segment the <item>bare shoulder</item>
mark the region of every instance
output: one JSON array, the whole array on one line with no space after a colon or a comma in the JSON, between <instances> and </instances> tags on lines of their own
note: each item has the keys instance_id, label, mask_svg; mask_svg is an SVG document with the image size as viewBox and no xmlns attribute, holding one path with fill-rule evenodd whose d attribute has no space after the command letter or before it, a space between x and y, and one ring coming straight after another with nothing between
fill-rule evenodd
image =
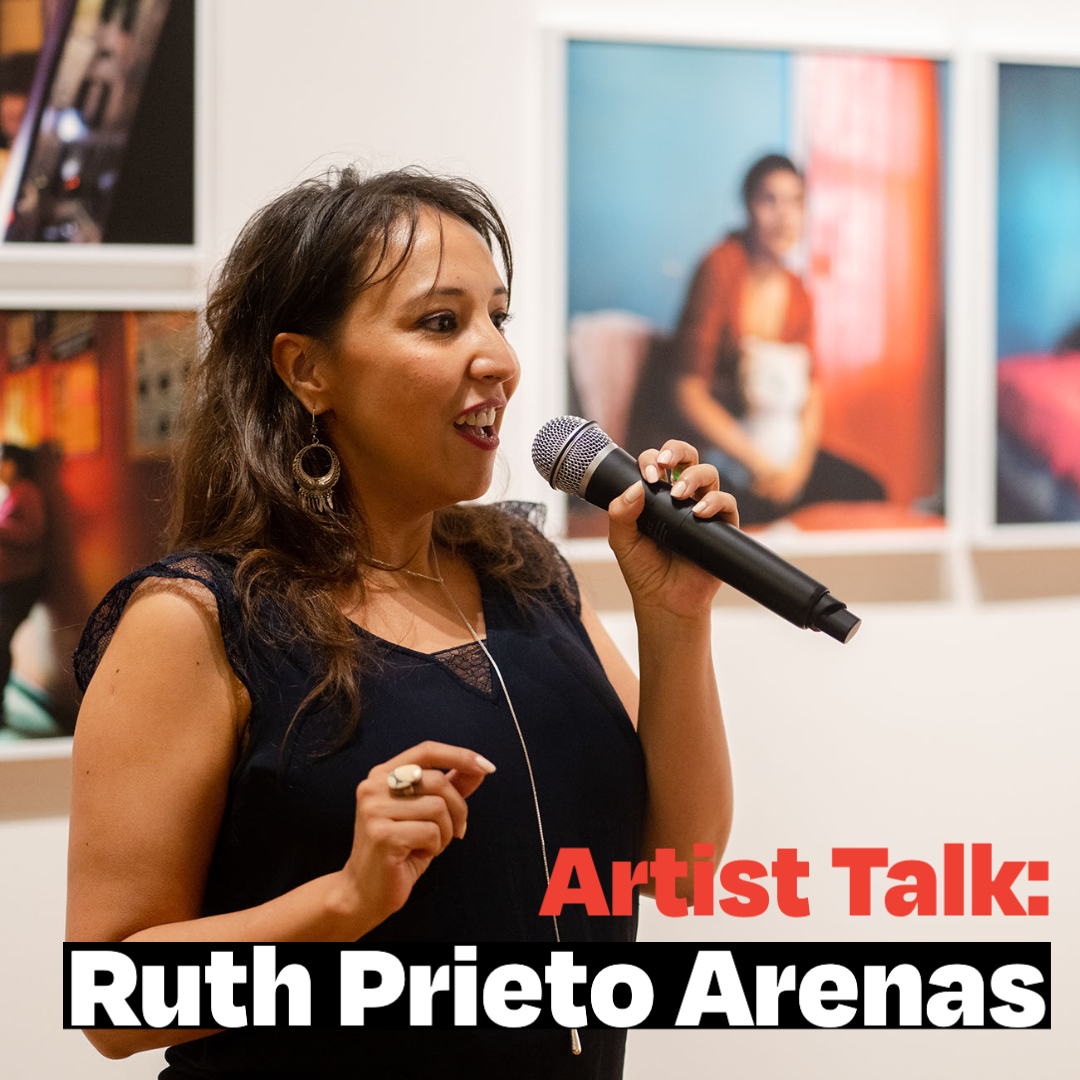
<instances>
[{"instance_id":1,"label":"bare shoulder","mask_svg":"<svg viewBox=\"0 0 1080 1080\"><path fill-rule=\"evenodd\" d=\"M205 879L250 702L228 662L212 595L202 585L149 579L131 597L88 686L76 726L73 753L71 829L69 845L69 936L77 940L118 940L148 926L194 917L199 911Z\"/></svg>"},{"instance_id":2,"label":"bare shoulder","mask_svg":"<svg viewBox=\"0 0 1080 1080\"><path fill-rule=\"evenodd\" d=\"M209 697L228 700L232 728L239 737L251 706L247 691L229 664L218 618L217 602L212 592L199 582L187 579L147 578L133 591L85 694L84 704L96 705L101 697L113 701L135 695L149 695L149 700L163 705L181 698Z\"/></svg>"}]
</instances>

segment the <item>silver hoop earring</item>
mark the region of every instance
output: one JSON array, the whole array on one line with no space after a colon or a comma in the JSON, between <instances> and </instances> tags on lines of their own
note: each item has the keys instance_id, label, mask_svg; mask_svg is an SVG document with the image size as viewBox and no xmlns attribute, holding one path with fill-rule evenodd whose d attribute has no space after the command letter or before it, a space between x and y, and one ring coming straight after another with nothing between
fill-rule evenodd
<instances>
[{"instance_id":1,"label":"silver hoop earring","mask_svg":"<svg viewBox=\"0 0 1080 1080\"><path fill-rule=\"evenodd\" d=\"M294 457L292 467L293 476L297 484L301 503L306 510L320 513L333 510L332 492L340 476L340 463L337 455L331 447L320 442L318 433L315 413L312 409L312 442L302 448ZM327 472L320 476L311 476L303 467L304 454L317 449L323 451L329 456L329 466Z\"/></svg>"}]
</instances>

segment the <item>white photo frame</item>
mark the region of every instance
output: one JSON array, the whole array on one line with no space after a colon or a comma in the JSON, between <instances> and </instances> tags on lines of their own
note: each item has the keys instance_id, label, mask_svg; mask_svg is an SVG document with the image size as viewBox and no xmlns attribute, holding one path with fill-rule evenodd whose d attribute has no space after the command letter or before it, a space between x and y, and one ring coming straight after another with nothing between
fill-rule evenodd
<instances>
[{"instance_id":1,"label":"white photo frame","mask_svg":"<svg viewBox=\"0 0 1080 1080\"><path fill-rule=\"evenodd\" d=\"M744 49L849 51L892 56L910 55L950 64L948 115L949 149L945 191L944 274L946 299L944 487L948 511L943 527L922 529L854 529L823 532L766 532L761 540L786 555L811 555L924 552L940 554L958 551L963 545L966 502L957 479L958 439L963 431L955 426L957 365L952 361L970 348L971 329L963 324L955 299L962 277L971 267L960 246L970 228L962 215L958 137L964 118L977 108L971 89L973 58L957 48L941 28L883 31L880 19L863 30L849 21L823 26L819 20L805 20L802 26L787 25L782 32L761 17L725 12L723 19L660 13L591 14L579 11L554 15L540 24L536 88L538 143L534 159L544 178L533 204L537 207L532 232L541 246L543 278L537 304L546 314L542 338L544 356L563 358L567 318L566 57L570 41L666 44ZM560 537L567 554L577 562L607 561L611 556L604 539L566 538L566 503L563 496L544 488L552 533ZM547 368L543 385L530 399L537 428L550 416L566 413L568 385L566 365L560 361Z\"/></svg>"},{"instance_id":2,"label":"white photo frame","mask_svg":"<svg viewBox=\"0 0 1080 1080\"><path fill-rule=\"evenodd\" d=\"M205 302L205 289L211 260L214 116L215 107L212 78L214 67L214 11L208 0L194 0L194 188L193 243L184 245L0 243L0 308L10 310L163 311L201 311ZM0 743L0 762L70 757L71 737L6 740ZM130 454L132 445L130 431L125 437L125 452Z\"/></svg>"},{"instance_id":3,"label":"white photo frame","mask_svg":"<svg viewBox=\"0 0 1080 1080\"><path fill-rule=\"evenodd\" d=\"M980 256L977 286L981 300L977 307L979 361L971 379L978 407L974 428L978 457L971 470L974 494L971 521L972 544L977 548L991 550L1053 549L1080 547L1080 522L1066 521L1007 523L998 522L998 389L997 385L999 296L998 192L1000 111L999 91L1002 65L1019 65L1075 68L1080 79L1080 52L1062 52L1059 43L1029 31L1027 41L1019 42L1003 38L981 42L987 51L980 55L982 91L986 106L979 132L978 159L980 169L988 180L978 193Z\"/></svg>"},{"instance_id":4,"label":"white photo frame","mask_svg":"<svg viewBox=\"0 0 1080 1080\"><path fill-rule=\"evenodd\" d=\"M103 297L97 291L78 294L16 294L0 292L0 310L55 310L121 313L164 312L200 312L203 301L203 294L193 292L150 295L144 292L116 293ZM53 759L70 756L72 743L71 736L27 737L0 738L0 762ZM122 377L125 396L128 400L128 420L119 436L119 452L131 463L145 462L161 456L158 452L141 453L134 443L132 427L134 420L130 398L136 373L129 347L125 346ZM99 304L76 303L80 296L83 300L95 299L107 301ZM40 612L33 612L28 621L44 618ZM29 627L25 632L40 634L41 627ZM100 596L91 598L95 604Z\"/></svg>"},{"instance_id":5,"label":"white photo frame","mask_svg":"<svg viewBox=\"0 0 1080 1080\"><path fill-rule=\"evenodd\" d=\"M111 298L117 290L129 297L143 293L153 308L152 296L177 297L197 290L202 286L210 257L213 127L213 11L207 0L194 0L194 80L193 243L180 245L104 244L0 243L0 296L25 293L35 297L46 297L48 305L108 309L117 302Z\"/></svg>"}]
</instances>

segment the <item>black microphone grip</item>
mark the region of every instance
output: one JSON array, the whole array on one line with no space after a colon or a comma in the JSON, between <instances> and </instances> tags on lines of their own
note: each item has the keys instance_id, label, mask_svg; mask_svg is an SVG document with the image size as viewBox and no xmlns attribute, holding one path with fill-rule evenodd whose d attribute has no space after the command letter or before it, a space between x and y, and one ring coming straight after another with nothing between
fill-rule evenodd
<instances>
[{"instance_id":1,"label":"black microphone grip","mask_svg":"<svg viewBox=\"0 0 1080 1080\"><path fill-rule=\"evenodd\" d=\"M696 499L673 499L667 482L648 483L641 475L636 459L615 444L603 458L603 468L598 468L588 479L583 498L606 511L611 501L637 481L642 481L649 512L643 511L638 521L639 530L661 547L682 555L715 575L733 588L797 626L822 631L845 643L853 637L861 622L821 584L736 527L722 520L697 518L692 511Z\"/></svg>"}]
</instances>

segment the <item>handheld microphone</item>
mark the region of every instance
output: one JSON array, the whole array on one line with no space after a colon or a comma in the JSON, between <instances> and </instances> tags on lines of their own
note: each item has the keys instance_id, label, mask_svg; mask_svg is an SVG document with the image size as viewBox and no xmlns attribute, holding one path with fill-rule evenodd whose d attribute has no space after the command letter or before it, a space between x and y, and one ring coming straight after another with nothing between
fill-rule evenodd
<instances>
[{"instance_id":1,"label":"handheld microphone","mask_svg":"<svg viewBox=\"0 0 1080 1080\"><path fill-rule=\"evenodd\" d=\"M666 482L649 483L642 478L637 461L608 437L593 421L564 415L546 422L537 434L532 445L533 464L554 489L576 495L606 511L611 501L638 480L645 488L645 504L638 520L638 529L658 545L684 557L798 627L821 631L845 644L853 638L862 622L822 585L731 524L717 519L700 519L691 512L696 499L673 499Z\"/></svg>"}]
</instances>

